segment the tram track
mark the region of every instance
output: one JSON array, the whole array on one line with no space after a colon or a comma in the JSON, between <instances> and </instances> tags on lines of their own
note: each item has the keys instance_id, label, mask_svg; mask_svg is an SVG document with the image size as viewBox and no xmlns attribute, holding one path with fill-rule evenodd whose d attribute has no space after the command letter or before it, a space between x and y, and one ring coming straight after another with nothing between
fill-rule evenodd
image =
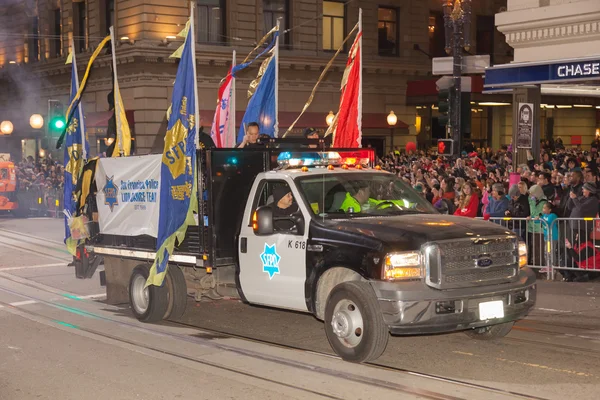
<instances>
[{"instance_id":1,"label":"tram track","mask_svg":"<svg viewBox=\"0 0 600 400\"><path fill-rule=\"evenodd\" d=\"M62 248L58 248L58 243L54 241L48 241L43 238L39 238L29 235L25 235L21 237L10 236L13 235L17 235L14 232L0 229L0 244L13 249L35 254L47 258L54 259L60 261L64 261L68 263L71 256L62 244ZM47 244L48 242L55 243L55 245ZM10 232L10 235L5 234Z\"/></svg>"},{"instance_id":2,"label":"tram track","mask_svg":"<svg viewBox=\"0 0 600 400\"><path fill-rule=\"evenodd\" d=\"M66 307L62 304L15 291L0 285L0 291L9 294L25 298L36 303L100 320L114 324L124 328L129 328L162 337L201 345L223 351L231 352L241 356L250 357L259 361L276 363L283 367L290 367L305 371L322 374L335 378L374 387L387 389L400 394L411 395L430 400L466 400L466 397L459 397L424 389L419 389L387 380L371 378L366 374L360 375L336 370L299 361L295 361L278 356L270 355L232 345L217 343L208 339L168 332L150 328L146 326L121 321L88 311ZM281 382L225 365L198 358L192 357L173 351L147 345L95 329L77 325L77 330L149 351L153 351L180 359L231 372L327 398L334 399L343 399L329 394L308 389L300 386ZM488 387L421 374L410 371L392 369L371 364L366 364L370 367L385 369L389 371L409 373L413 375L453 384L474 389L527 399L545 400L544 398L514 393ZM58 325L55 319L41 313L12 305L6 302L0 301L0 306L33 317L44 320L51 325ZM309 354L325 356L331 358L329 354L310 351L279 345L278 347ZM232 335L226 335L226 338L241 339ZM266 342L253 340L253 342L264 344L271 344Z\"/></svg>"},{"instance_id":3,"label":"tram track","mask_svg":"<svg viewBox=\"0 0 600 400\"><path fill-rule=\"evenodd\" d=\"M437 381L500 395L511 396L515 398L544 400L544 398L464 381L378 363L367 363L368 367ZM219 335L223 338L237 339L299 352L333 358L339 358L331 353L317 351L286 344L209 328L196 324L188 324L177 321L163 321L160 325L176 327L183 327ZM337 371L324 369L318 371L330 376L358 382L367 385L387 388L396 392L418 396L429 399L446 400L456 400L461 398L450 396L441 393L418 390L392 382L370 381L365 375L357 376L344 374L340 377ZM92 329L78 327L88 333L150 351L154 351L184 360L202 364L222 370L241 374L268 382L280 384L244 371L238 371L234 368L190 357L183 354L145 345ZM86 312L90 317L97 318L125 327L141 330L151 334L203 345L208 347L216 345L208 339L166 332L150 328L151 325L142 326L113 319L104 316ZM315 371L314 367L309 365L289 365L291 361L275 358L261 354L256 354L227 345L217 344L217 348L224 351L231 351L240 355L253 357L262 361L269 361L310 371ZM9 289L0 285L0 291L22 297L48 306L66 310L59 302L45 300ZM53 291L25 283L22 279L16 280L10 278L10 274L4 273L0 270L0 277L24 286L56 295L60 295L59 290ZM555 343L519 338L506 338L506 340L542 346L555 346ZM0 301L0 306L16 309L31 316L51 320L51 318L21 307L15 307ZM572 346L560 346L571 350L600 356L600 351ZM549 335L564 335L563 333L528 327L527 331L543 333ZM289 387L327 398L339 398L290 385ZM29 235L25 235L33 240L24 239L27 244L36 245L35 241L45 240ZM48 257L48 252L39 248L35 253ZM548 325L554 325L540 321L528 321ZM78 299L85 302L98 303L87 299ZM51 250L56 251L52 246L41 246ZM559 327L570 328L565 325L553 324ZM24 251L33 251L25 246ZM0 239L2 231L0 228Z\"/></svg>"},{"instance_id":4,"label":"tram track","mask_svg":"<svg viewBox=\"0 0 600 400\"><path fill-rule=\"evenodd\" d=\"M469 382L387 365L379 363L366 363L371 368L393 372L460 386L475 390L523 399L545 400L544 398ZM163 326L182 327L196 329L202 332L217 334L221 338L237 339L264 345L272 346L301 353L317 355L330 358L341 359L334 354L307 349L291 345L251 337L180 322L168 320L158 324ZM210 341L206 339L167 333L150 328L151 325L141 327L134 323L127 323L93 313L82 311L89 317L106 321L125 327L141 330L157 335L174 339L205 345ZM152 350L175 357L203 364L231 372L238 372L226 366L208 363L176 353L152 347L104 333L78 326L80 330L148 350ZM459 398L438 393L424 393L402 386L398 387L398 383L378 381L374 382L361 382L366 378L361 375L359 382L373 386L381 387L407 394L422 396L427 399L446 400L459 400ZM65 311L75 312L81 315L81 310L74 310L55 301L50 301L15 291L0 285L0 291L22 297L34 302L47 305ZM61 295L57 291L53 291L2 276L2 278L27 287L56 295ZM21 311L31 315L53 321L52 318L18 307ZM263 361L274 361L269 357L251 355ZM330 371L321 371L333 377L338 377L339 373ZM240 355L248 355L246 350L232 349ZM357 376L345 376L346 380L357 381ZM232 351L231 346L219 347L219 350ZM302 366L302 369L314 371L314 366ZM0 302L3 307L17 308L4 302ZM289 361L278 360L281 364L289 366ZM62 300L76 297L75 294L68 297L63 296ZM93 301L85 299L77 299L81 301L93 303ZM337 398L329 396L324 396L328 398Z\"/></svg>"}]
</instances>

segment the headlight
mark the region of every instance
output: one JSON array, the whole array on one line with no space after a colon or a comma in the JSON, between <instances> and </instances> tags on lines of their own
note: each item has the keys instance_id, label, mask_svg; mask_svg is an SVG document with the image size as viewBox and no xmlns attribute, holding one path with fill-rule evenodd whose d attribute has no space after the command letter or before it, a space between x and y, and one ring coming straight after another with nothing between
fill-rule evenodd
<instances>
[{"instance_id":1,"label":"headlight","mask_svg":"<svg viewBox=\"0 0 600 400\"><path fill-rule=\"evenodd\" d=\"M525 242L519 241L518 247L519 253L519 267L522 268L526 266L527 265L528 257L528 253L527 246Z\"/></svg>"},{"instance_id":2,"label":"headlight","mask_svg":"<svg viewBox=\"0 0 600 400\"><path fill-rule=\"evenodd\" d=\"M391 253L386 255L383 270L383 279L388 280L394 280L417 279L422 277L421 258L421 252L400 252L398 253Z\"/></svg>"}]
</instances>

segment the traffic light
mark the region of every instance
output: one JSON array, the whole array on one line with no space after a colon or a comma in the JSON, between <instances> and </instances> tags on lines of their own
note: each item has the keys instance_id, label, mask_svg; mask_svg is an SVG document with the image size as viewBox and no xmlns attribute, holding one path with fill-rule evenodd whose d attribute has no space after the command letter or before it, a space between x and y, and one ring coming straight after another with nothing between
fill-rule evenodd
<instances>
[{"instance_id":1,"label":"traffic light","mask_svg":"<svg viewBox=\"0 0 600 400\"><path fill-rule=\"evenodd\" d=\"M56 100L48 100L48 135L53 137L57 137L61 135L65 128L66 124L64 112L64 108L61 102Z\"/></svg>"},{"instance_id":2,"label":"traffic light","mask_svg":"<svg viewBox=\"0 0 600 400\"><path fill-rule=\"evenodd\" d=\"M443 156L452 156L453 154L453 145L454 141L451 139L441 139L439 140L438 141L438 155Z\"/></svg>"},{"instance_id":3,"label":"traffic light","mask_svg":"<svg viewBox=\"0 0 600 400\"><path fill-rule=\"evenodd\" d=\"M452 94L452 88L447 89L440 89L438 96L438 106L439 110L438 111L440 115L438 118L438 122L440 126L444 126L448 125L450 118L449 114L450 108L450 97Z\"/></svg>"}]
</instances>

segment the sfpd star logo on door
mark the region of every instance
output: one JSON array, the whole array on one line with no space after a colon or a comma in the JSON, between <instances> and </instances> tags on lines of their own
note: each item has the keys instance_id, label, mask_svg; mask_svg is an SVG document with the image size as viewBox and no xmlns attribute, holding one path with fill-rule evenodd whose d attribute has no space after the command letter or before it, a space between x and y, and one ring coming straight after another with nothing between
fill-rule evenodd
<instances>
[{"instance_id":1,"label":"sfpd star logo on door","mask_svg":"<svg viewBox=\"0 0 600 400\"><path fill-rule=\"evenodd\" d=\"M110 178L106 177L107 182L103 190L105 197L105 205L108 205L111 211L112 212L115 205L118 205L118 199L117 197L118 193L118 189L113 182L114 176Z\"/></svg>"},{"instance_id":2,"label":"sfpd star logo on door","mask_svg":"<svg viewBox=\"0 0 600 400\"><path fill-rule=\"evenodd\" d=\"M265 243L263 252L260 256L261 260L263 264L263 272L267 272L271 280L275 274L280 274L279 262L281 258L276 251L276 245L274 244L271 246Z\"/></svg>"}]
</instances>

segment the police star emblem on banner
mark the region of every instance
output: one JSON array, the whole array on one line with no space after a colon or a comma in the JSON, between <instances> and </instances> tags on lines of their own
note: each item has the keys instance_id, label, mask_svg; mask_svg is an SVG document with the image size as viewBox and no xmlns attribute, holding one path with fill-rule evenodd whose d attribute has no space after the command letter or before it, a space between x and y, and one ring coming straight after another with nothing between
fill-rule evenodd
<instances>
[{"instance_id":1,"label":"police star emblem on banner","mask_svg":"<svg viewBox=\"0 0 600 400\"><path fill-rule=\"evenodd\" d=\"M112 213L114 206L118 205L118 200L117 196L118 194L118 190L117 186L113 183L114 177L106 178L107 181L103 189L103 192L105 196L105 205L108 205Z\"/></svg>"}]
</instances>

